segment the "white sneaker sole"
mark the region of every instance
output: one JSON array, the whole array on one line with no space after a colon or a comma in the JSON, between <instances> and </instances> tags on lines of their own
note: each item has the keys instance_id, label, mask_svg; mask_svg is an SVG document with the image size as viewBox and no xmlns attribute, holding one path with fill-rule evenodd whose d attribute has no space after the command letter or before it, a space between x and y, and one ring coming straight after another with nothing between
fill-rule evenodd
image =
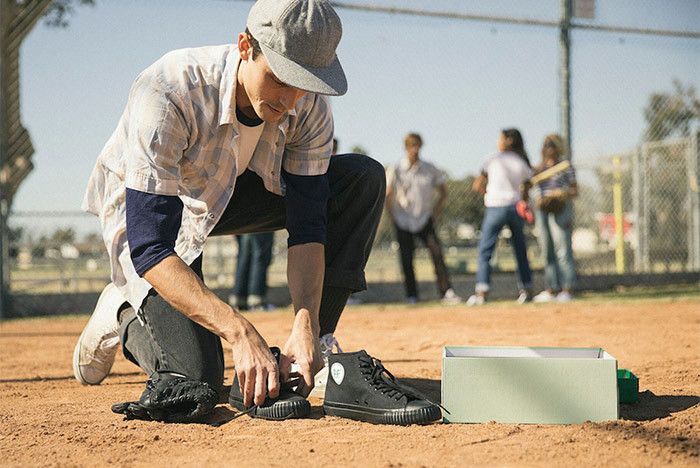
<instances>
[{"instance_id":1,"label":"white sneaker sole","mask_svg":"<svg viewBox=\"0 0 700 468\"><path fill-rule=\"evenodd\" d=\"M324 368L317 373L314 379L315 385L313 389L310 394L310 396L323 399L325 397L325 393L328 376L328 367L324 365Z\"/></svg>"},{"instance_id":2,"label":"white sneaker sole","mask_svg":"<svg viewBox=\"0 0 700 468\"><path fill-rule=\"evenodd\" d=\"M109 374L109 369L111 369L111 363L106 373L100 369L93 373L88 371L95 369L87 365L80 365L80 357L84 334L87 330L93 317L91 317L82 332L78 340L74 349L72 365L75 378L83 385L99 385ZM105 289L98 300L94 313L99 309L103 307L108 307L114 310L115 315L123 302L123 298L115 286L111 283ZM115 337L109 337L103 341L114 340L114 350L112 358L112 363L117 351L119 340L118 331ZM111 301L105 305L104 301Z\"/></svg>"}]
</instances>

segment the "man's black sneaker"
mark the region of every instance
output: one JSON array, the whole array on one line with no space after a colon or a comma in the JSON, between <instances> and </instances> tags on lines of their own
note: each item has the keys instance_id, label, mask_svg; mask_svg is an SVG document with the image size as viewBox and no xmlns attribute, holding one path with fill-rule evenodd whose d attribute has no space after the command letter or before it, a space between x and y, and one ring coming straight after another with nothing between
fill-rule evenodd
<instances>
[{"instance_id":1,"label":"man's black sneaker","mask_svg":"<svg viewBox=\"0 0 700 468\"><path fill-rule=\"evenodd\" d=\"M236 375L232 384L229 396L229 404L240 411L249 411L250 417L273 420L282 420L308 417L311 410L311 405L305 398L292 390L281 385L279 396L273 399L267 396L262 406L245 406L243 402L243 397L240 391L238 379ZM279 348L273 347L270 348L279 366L280 356L280 352Z\"/></svg>"},{"instance_id":2,"label":"man's black sneaker","mask_svg":"<svg viewBox=\"0 0 700 468\"><path fill-rule=\"evenodd\" d=\"M343 417L373 423L402 425L431 423L442 418L440 407L428 400L415 390L401 383L376 359L362 350L354 353L338 353L329 355L329 374L323 408L326 415Z\"/></svg>"}]
</instances>

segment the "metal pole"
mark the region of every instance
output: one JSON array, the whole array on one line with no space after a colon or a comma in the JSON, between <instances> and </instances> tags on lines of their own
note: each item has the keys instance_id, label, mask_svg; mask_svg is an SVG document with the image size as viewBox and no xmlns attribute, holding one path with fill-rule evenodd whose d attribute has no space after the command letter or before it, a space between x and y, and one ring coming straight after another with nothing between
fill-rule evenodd
<instances>
[{"instance_id":1,"label":"metal pole","mask_svg":"<svg viewBox=\"0 0 700 468\"><path fill-rule=\"evenodd\" d=\"M632 199L634 218L634 231L635 235L634 256L634 268L636 273L642 272L641 234L640 230L642 218L641 187L642 183L641 176L640 148L638 146L632 153Z\"/></svg>"},{"instance_id":2,"label":"metal pole","mask_svg":"<svg viewBox=\"0 0 700 468\"><path fill-rule=\"evenodd\" d=\"M572 160L571 129L570 80L570 38L571 16L571 0L560 0L560 26L559 51L560 63L559 74L560 96L560 131L567 146L567 157Z\"/></svg>"},{"instance_id":3,"label":"metal pole","mask_svg":"<svg viewBox=\"0 0 700 468\"><path fill-rule=\"evenodd\" d=\"M621 156L613 156L613 175L614 179L613 190L614 217L615 221L615 252L616 274L625 274L624 234L624 215L622 199Z\"/></svg>"},{"instance_id":4,"label":"metal pole","mask_svg":"<svg viewBox=\"0 0 700 468\"><path fill-rule=\"evenodd\" d=\"M692 225L691 233L692 239L691 249L692 255L690 262L693 271L700 271L700 130L691 133L689 144L689 162L688 166L689 178L689 193L691 198L689 201L691 218L688 223Z\"/></svg>"},{"instance_id":5,"label":"metal pole","mask_svg":"<svg viewBox=\"0 0 700 468\"><path fill-rule=\"evenodd\" d=\"M640 240L640 249L642 261L642 267L644 272L649 272L651 268L650 257L650 186L651 185L649 170L650 147L649 143L645 142L641 146L640 163L641 175L641 208L642 216L639 224Z\"/></svg>"}]
</instances>

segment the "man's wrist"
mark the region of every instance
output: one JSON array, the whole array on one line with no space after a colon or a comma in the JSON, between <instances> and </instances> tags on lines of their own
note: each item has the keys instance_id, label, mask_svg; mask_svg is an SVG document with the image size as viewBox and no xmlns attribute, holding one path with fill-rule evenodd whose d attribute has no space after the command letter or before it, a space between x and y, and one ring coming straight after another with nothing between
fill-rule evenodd
<instances>
[{"instance_id":1,"label":"man's wrist","mask_svg":"<svg viewBox=\"0 0 700 468\"><path fill-rule=\"evenodd\" d=\"M320 331L319 316L318 312L313 312L306 308L300 308L296 313L295 322L295 326L300 326L309 330L314 337L318 337Z\"/></svg>"},{"instance_id":2,"label":"man's wrist","mask_svg":"<svg viewBox=\"0 0 700 468\"><path fill-rule=\"evenodd\" d=\"M230 307L229 319L228 319L223 331L222 336L227 342L233 344L248 336L250 332L249 322L238 312L234 309Z\"/></svg>"}]
</instances>

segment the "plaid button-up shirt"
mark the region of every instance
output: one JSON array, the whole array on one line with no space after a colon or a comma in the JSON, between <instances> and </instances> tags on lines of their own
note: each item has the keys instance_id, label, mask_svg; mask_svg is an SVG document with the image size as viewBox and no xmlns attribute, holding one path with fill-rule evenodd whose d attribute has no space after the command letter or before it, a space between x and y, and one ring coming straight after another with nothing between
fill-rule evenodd
<instances>
[{"instance_id":1,"label":"plaid button-up shirt","mask_svg":"<svg viewBox=\"0 0 700 468\"><path fill-rule=\"evenodd\" d=\"M132 263L126 234L125 197L126 188L154 194L179 196L184 206L181 225L174 250L182 260L189 264L201 254L205 240L218 221L230 200L236 183L239 130L235 115L236 77L240 58L236 46L226 45L173 51L167 54L139 75L132 86L126 107L117 127L99 156L89 180L82 209L99 216L111 264L112 280L137 312L152 285L138 275ZM327 171L332 148L333 122L328 97L309 93L300 99L292 110L277 124L266 123L248 167L260 176L268 190L284 196L284 184L281 178L282 170L299 175L320 175Z\"/></svg>"},{"instance_id":2,"label":"plaid button-up shirt","mask_svg":"<svg viewBox=\"0 0 700 468\"><path fill-rule=\"evenodd\" d=\"M387 187L391 187L393 193L394 201L391 207L391 214L394 221L402 230L413 233L417 233L425 227L433 212L436 189L446 182L445 174L432 164L426 161L419 160L412 166L405 156L399 163L387 169Z\"/></svg>"}]
</instances>

